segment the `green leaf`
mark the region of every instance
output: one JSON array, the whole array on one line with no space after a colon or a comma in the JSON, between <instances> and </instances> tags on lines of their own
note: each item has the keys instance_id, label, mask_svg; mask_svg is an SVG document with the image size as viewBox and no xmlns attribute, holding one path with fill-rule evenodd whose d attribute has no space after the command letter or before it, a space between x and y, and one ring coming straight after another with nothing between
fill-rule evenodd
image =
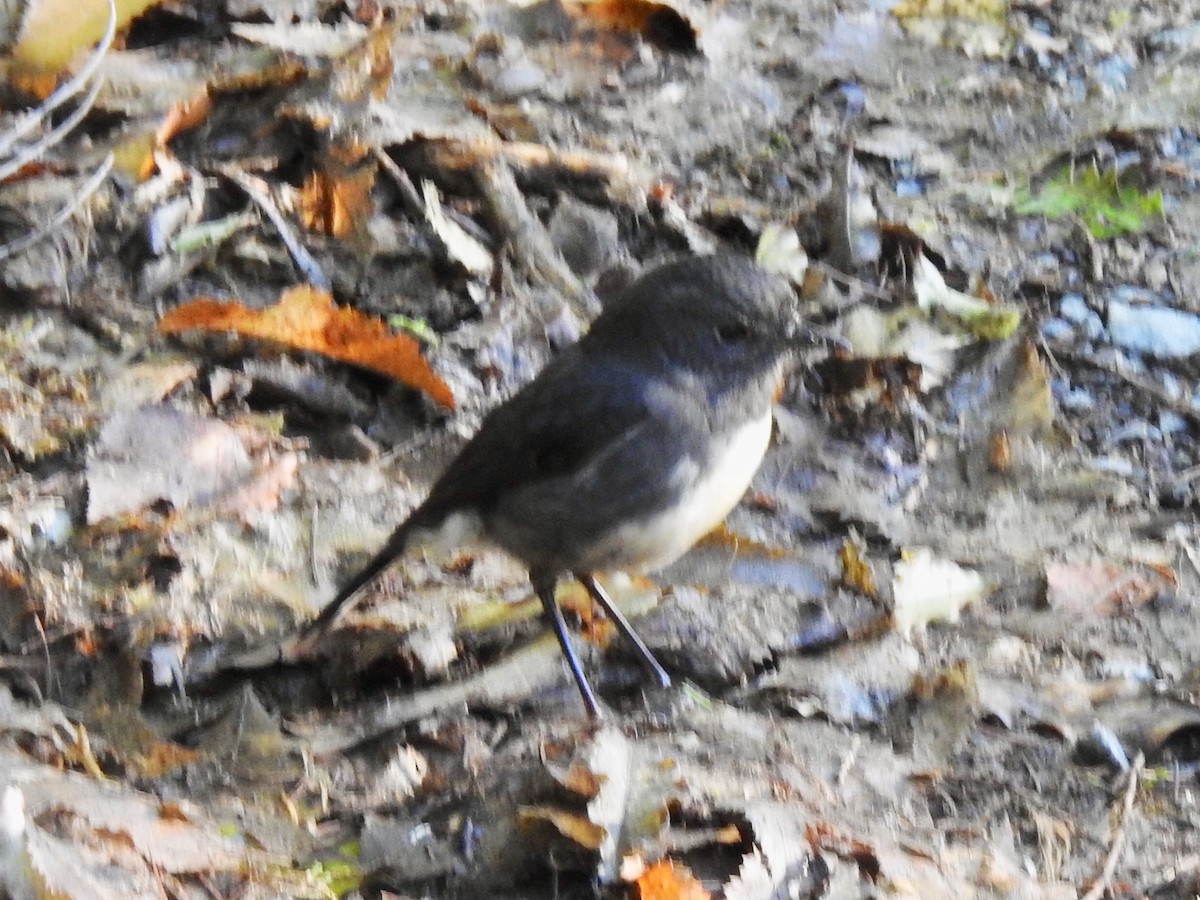
<instances>
[{"instance_id":1,"label":"green leaf","mask_svg":"<svg viewBox=\"0 0 1200 900\"><path fill-rule=\"evenodd\" d=\"M1125 233L1137 233L1148 228L1151 220L1162 216L1162 196L1160 191L1146 193L1133 186L1121 186L1116 170L1091 167L1076 170L1069 166L1063 168L1054 178L1042 185L1036 194L1028 190L1019 191L1014 199L1014 211L1022 215L1041 215L1049 218L1078 217L1094 238L1101 240Z\"/></svg>"},{"instance_id":2,"label":"green leaf","mask_svg":"<svg viewBox=\"0 0 1200 900\"><path fill-rule=\"evenodd\" d=\"M434 347L438 346L440 338L437 332L425 321L398 314L388 316L388 324L395 329L407 332L429 346Z\"/></svg>"}]
</instances>

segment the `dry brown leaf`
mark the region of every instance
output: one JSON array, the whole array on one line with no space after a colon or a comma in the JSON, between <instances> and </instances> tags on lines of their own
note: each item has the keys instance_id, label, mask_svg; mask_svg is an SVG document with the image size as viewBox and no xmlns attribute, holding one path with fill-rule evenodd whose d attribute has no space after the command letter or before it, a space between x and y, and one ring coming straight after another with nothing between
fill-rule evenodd
<instances>
[{"instance_id":1,"label":"dry brown leaf","mask_svg":"<svg viewBox=\"0 0 1200 900\"><path fill-rule=\"evenodd\" d=\"M688 868L668 860L661 860L646 868L633 884L634 896L640 900L707 900L712 896L693 875Z\"/></svg>"},{"instance_id":2,"label":"dry brown leaf","mask_svg":"<svg viewBox=\"0 0 1200 900\"><path fill-rule=\"evenodd\" d=\"M165 147L175 136L195 128L202 124L211 112L213 104L206 85L193 97L187 100L174 103L170 108L160 124L155 136L158 147Z\"/></svg>"},{"instance_id":3,"label":"dry brown leaf","mask_svg":"<svg viewBox=\"0 0 1200 900\"><path fill-rule=\"evenodd\" d=\"M988 441L988 466L990 470L999 474L1008 473L1012 467L1012 448L1008 432L1002 427L990 433Z\"/></svg>"},{"instance_id":4,"label":"dry brown leaf","mask_svg":"<svg viewBox=\"0 0 1200 900\"><path fill-rule=\"evenodd\" d=\"M162 778L165 774L203 759L198 751L164 739L141 715L138 707L128 704L109 705L104 703L93 705L89 702L88 715L95 719L105 759L116 765L126 778ZM75 745L67 749L65 758L88 771L104 776L99 762L82 756L83 752L92 753L83 728L77 728ZM184 816L178 814L174 817L183 820Z\"/></svg>"},{"instance_id":5,"label":"dry brown leaf","mask_svg":"<svg viewBox=\"0 0 1200 900\"><path fill-rule=\"evenodd\" d=\"M693 53L698 51L698 35L695 26L682 14L669 4L650 2L646 0L597 0L574 4L569 7L577 16L598 27L635 33L648 42L664 50Z\"/></svg>"},{"instance_id":6,"label":"dry brown leaf","mask_svg":"<svg viewBox=\"0 0 1200 900\"><path fill-rule=\"evenodd\" d=\"M201 87L198 93L190 99L172 103L155 130L152 121L124 135L114 149L114 168L140 183L150 178L157 169L155 154L165 151L167 143L180 133L196 128L206 119L212 108L212 101L206 87Z\"/></svg>"},{"instance_id":7,"label":"dry brown leaf","mask_svg":"<svg viewBox=\"0 0 1200 900\"><path fill-rule=\"evenodd\" d=\"M148 131L139 130L123 135L113 148L114 162L114 169L135 182L144 182L152 176L155 170L154 155L157 145L156 136Z\"/></svg>"},{"instance_id":8,"label":"dry brown leaf","mask_svg":"<svg viewBox=\"0 0 1200 900\"><path fill-rule=\"evenodd\" d=\"M877 850L871 843L852 837L842 831L832 822L819 821L809 823L805 829L805 837L811 849L829 852L841 858L852 860L857 864L862 875L868 878L875 878L879 872L879 862Z\"/></svg>"},{"instance_id":9,"label":"dry brown leaf","mask_svg":"<svg viewBox=\"0 0 1200 900\"><path fill-rule=\"evenodd\" d=\"M579 633L587 640L597 646L606 647L616 634L615 626L605 617L597 615L594 602L583 586L573 581L559 587L556 592L560 608L577 616L580 620Z\"/></svg>"},{"instance_id":10,"label":"dry brown leaf","mask_svg":"<svg viewBox=\"0 0 1200 900\"><path fill-rule=\"evenodd\" d=\"M307 175L299 192L298 207L302 223L309 229L338 238L343 238L364 232L372 210L371 192L375 182L376 166L374 156L364 148L356 145L337 145L323 155L318 168Z\"/></svg>"},{"instance_id":11,"label":"dry brown leaf","mask_svg":"<svg viewBox=\"0 0 1200 900\"><path fill-rule=\"evenodd\" d=\"M173 742L159 741L147 747L144 753L132 759L137 771L146 777L153 778L161 777L166 773L195 762L201 759L201 754Z\"/></svg>"},{"instance_id":12,"label":"dry brown leaf","mask_svg":"<svg viewBox=\"0 0 1200 900\"><path fill-rule=\"evenodd\" d=\"M190 330L233 331L242 336L268 340L293 348L317 353L391 377L423 392L448 409L456 408L450 388L430 368L420 353L419 344L409 336L393 334L382 321L334 304L330 295L309 286L297 286L286 291L275 306L262 310L251 310L236 302L201 298L186 303L168 312L159 322L159 330L165 333L177 333Z\"/></svg>"},{"instance_id":13,"label":"dry brown leaf","mask_svg":"<svg viewBox=\"0 0 1200 900\"><path fill-rule=\"evenodd\" d=\"M564 788L586 799L590 800L599 794L603 783L591 769L576 759L567 769L560 773L552 773Z\"/></svg>"},{"instance_id":14,"label":"dry brown leaf","mask_svg":"<svg viewBox=\"0 0 1200 900\"><path fill-rule=\"evenodd\" d=\"M384 99L392 82L394 70L392 48L396 35L396 28L394 22L373 27L368 38L357 48L335 60L332 87L337 96L348 103L359 103L370 97L376 100Z\"/></svg>"},{"instance_id":15,"label":"dry brown leaf","mask_svg":"<svg viewBox=\"0 0 1200 900\"><path fill-rule=\"evenodd\" d=\"M907 399L920 391L922 378L922 366L902 356L864 356L852 357L844 351L836 350L814 366L814 371L820 382L826 402L836 415L857 414L868 408L882 408L885 412L903 407Z\"/></svg>"},{"instance_id":16,"label":"dry brown leaf","mask_svg":"<svg viewBox=\"0 0 1200 900\"><path fill-rule=\"evenodd\" d=\"M522 807L518 813L518 821L520 825L525 826L540 822L548 823L559 833L587 850L598 851L606 836L605 828L590 821L587 817L559 808L546 805Z\"/></svg>"},{"instance_id":17,"label":"dry brown leaf","mask_svg":"<svg viewBox=\"0 0 1200 900\"><path fill-rule=\"evenodd\" d=\"M703 537L696 546L723 549L735 550L739 555L743 554L762 559L778 559L788 556L787 551L752 540L729 529L723 522Z\"/></svg>"},{"instance_id":18,"label":"dry brown leaf","mask_svg":"<svg viewBox=\"0 0 1200 900\"><path fill-rule=\"evenodd\" d=\"M839 559L842 570L842 583L849 588L857 591L868 597L874 598L878 596L878 590L870 564L863 554L861 543L853 538L845 539L839 552Z\"/></svg>"}]
</instances>

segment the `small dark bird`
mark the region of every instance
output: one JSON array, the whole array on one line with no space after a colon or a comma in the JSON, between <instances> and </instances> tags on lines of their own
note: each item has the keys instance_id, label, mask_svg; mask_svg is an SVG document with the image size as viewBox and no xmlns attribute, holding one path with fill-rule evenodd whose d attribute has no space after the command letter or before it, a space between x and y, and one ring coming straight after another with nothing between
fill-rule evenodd
<instances>
[{"instance_id":1,"label":"small dark bird","mask_svg":"<svg viewBox=\"0 0 1200 900\"><path fill-rule=\"evenodd\" d=\"M553 590L560 576L571 573L610 617L655 678L666 687L670 677L593 577L605 570L648 571L669 564L720 523L745 492L764 455L771 434L772 405L791 351L806 340L791 287L744 257L714 256L669 263L645 274L608 303L585 336L550 362L535 379L488 415L477 432L436 482L426 500L397 528L377 555L352 577L303 634L305 642L325 631L350 599L408 549L430 543L446 544L484 538L524 563L591 717L602 713L572 646Z\"/></svg>"}]
</instances>

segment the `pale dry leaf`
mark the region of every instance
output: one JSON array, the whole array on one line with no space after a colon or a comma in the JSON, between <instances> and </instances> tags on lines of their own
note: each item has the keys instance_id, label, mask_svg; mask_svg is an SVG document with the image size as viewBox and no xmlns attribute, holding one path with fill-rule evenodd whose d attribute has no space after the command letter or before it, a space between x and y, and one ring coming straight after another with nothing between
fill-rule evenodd
<instances>
[{"instance_id":1,"label":"pale dry leaf","mask_svg":"<svg viewBox=\"0 0 1200 900\"><path fill-rule=\"evenodd\" d=\"M913 277L913 286L919 307L928 313L939 309L961 321L963 325L972 335L986 339L1000 339L1011 336L1020 322L1020 311L1014 304L990 303L983 299L949 287L935 265L923 254L918 254Z\"/></svg>"},{"instance_id":2,"label":"pale dry leaf","mask_svg":"<svg viewBox=\"0 0 1200 900\"><path fill-rule=\"evenodd\" d=\"M27 845L28 839L24 796L18 787L8 784L0 797L0 894L13 900L37 897L37 887Z\"/></svg>"},{"instance_id":3,"label":"pale dry leaf","mask_svg":"<svg viewBox=\"0 0 1200 900\"><path fill-rule=\"evenodd\" d=\"M770 223L762 231L755 249L755 261L765 270L779 273L798 285L803 284L808 267L808 257L794 228L781 225L777 223Z\"/></svg>"},{"instance_id":4,"label":"pale dry leaf","mask_svg":"<svg viewBox=\"0 0 1200 900\"><path fill-rule=\"evenodd\" d=\"M600 786L599 792L587 805L588 818L604 829L605 836L599 847L598 873L602 883L610 883L616 880L620 863L619 848L622 842L622 830L631 796L633 756L631 742L616 728L605 728L598 732L590 744L585 757L586 766L594 775Z\"/></svg>"},{"instance_id":5,"label":"pale dry leaf","mask_svg":"<svg viewBox=\"0 0 1200 900\"><path fill-rule=\"evenodd\" d=\"M430 226L441 241L447 253L472 275L479 277L487 277L493 270L494 260L490 251L455 222L447 216L435 185L431 182L424 181L422 187L426 219Z\"/></svg>"},{"instance_id":6,"label":"pale dry leaf","mask_svg":"<svg viewBox=\"0 0 1200 900\"><path fill-rule=\"evenodd\" d=\"M154 406L116 412L104 425L87 459L88 502L87 521L91 524L113 516L134 512L162 499L170 502L176 509L209 502L241 482L254 467L237 431L217 419L199 416L169 407Z\"/></svg>"},{"instance_id":7,"label":"pale dry leaf","mask_svg":"<svg viewBox=\"0 0 1200 900\"><path fill-rule=\"evenodd\" d=\"M335 26L327 25L317 21L299 22L277 22L265 24L235 23L229 28L233 34L248 42L307 57L332 58L343 56L366 40L370 32L366 26L352 21L343 21Z\"/></svg>"},{"instance_id":8,"label":"pale dry leaf","mask_svg":"<svg viewBox=\"0 0 1200 900\"><path fill-rule=\"evenodd\" d=\"M759 849L755 847L744 856L739 866L737 874L726 883L722 892L725 900L768 900L776 895L774 880Z\"/></svg>"},{"instance_id":9,"label":"pale dry leaf","mask_svg":"<svg viewBox=\"0 0 1200 900\"><path fill-rule=\"evenodd\" d=\"M964 568L951 561L937 558L929 548L917 547L904 550L901 560L894 565L893 576L894 618L897 631L907 634L931 622L940 621L956 622L964 607L985 597L990 589L985 579L978 572Z\"/></svg>"},{"instance_id":10,"label":"pale dry leaf","mask_svg":"<svg viewBox=\"0 0 1200 900\"><path fill-rule=\"evenodd\" d=\"M0 749L0 767L11 783L19 787L25 799L28 821L47 821L46 814L52 811L67 815L99 833L123 837L150 865L169 873L228 872L240 871L250 860L252 853L232 839L221 836L216 824L205 821L200 812L163 816L163 804L153 797L112 782L100 782L88 777L31 761L15 751Z\"/></svg>"},{"instance_id":11,"label":"pale dry leaf","mask_svg":"<svg viewBox=\"0 0 1200 900\"><path fill-rule=\"evenodd\" d=\"M1116 615L1129 612L1155 598L1170 586L1168 580L1155 570L1134 566L1124 566L1109 562L1075 564L1063 562L1049 562L1044 567L1046 583L1046 604L1052 608L1071 616L1087 618Z\"/></svg>"}]
</instances>

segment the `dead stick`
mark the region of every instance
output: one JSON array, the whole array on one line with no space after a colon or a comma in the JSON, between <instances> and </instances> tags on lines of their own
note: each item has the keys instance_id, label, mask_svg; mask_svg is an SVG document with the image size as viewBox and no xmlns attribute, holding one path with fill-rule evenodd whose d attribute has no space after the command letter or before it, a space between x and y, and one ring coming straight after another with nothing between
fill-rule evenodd
<instances>
[{"instance_id":1,"label":"dead stick","mask_svg":"<svg viewBox=\"0 0 1200 900\"><path fill-rule=\"evenodd\" d=\"M1130 767L1117 825L1099 877L1093 883L1086 893L1081 895L1080 900L1101 900L1112 880L1116 867L1124 847L1129 817L1133 807L1138 782L1140 769L1144 763L1144 755L1140 750L1136 755Z\"/></svg>"},{"instance_id":2,"label":"dead stick","mask_svg":"<svg viewBox=\"0 0 1200 900\"><path fill-rule=\"evenodd\" d=\"M473 170L485 163L499 159L519 168L523 172L533 175L566 172L578 176L590 177L619 185L628 181L631 170L625 155L576 150L567 151L528 142L511 142L496 140L478 140L469 142L449 141L431 145L439 166L458 171Z\"/></svg>"},{"instance_id":3,"label":"dead stick","mask_svg":"<svg viewBox=\"0 0 1200 900\"><path fill-rule=\"evenodd\" d=\"M232 167L222 167L221 172L235 182L263 212L274 226L297 267L310 285L324 291L330 291L331 282L321 269L320 265L303 244L279 208L270 197L270 188L264 180Z\"/></svg>"},{"instance_id":4,"label":"dead stick","mask_svg":"<svg viewBox=\"0 0 1200 900\"><path fill-rule=\"evenodd\" d=\"M1057 357L1108 374L1127 383L1139 391L1152 397L1156 402L1185 419L1194 426L1200 425L1200 413L1189 400L1179 400L1171 396L1161 387L1152 381L1122 367L1096 358L1088 354L1069 351L1057 351Z\"/></svg>"},{"instance_id":5,"label":"dead stick","mask_svg":"<svg viewBox=\"0 0 1200 900\"><path fill-rule=\"evenodd\" d=\"M502 160L495 159L474 169L475 179L494 219L502 229L515 259L524 268L541 282L562 294L570 308L584 321L591 320L599 311L598 301L569 268L554 245L545 226L529 208L510 169Z\"/></svg>"}]
</instances>

